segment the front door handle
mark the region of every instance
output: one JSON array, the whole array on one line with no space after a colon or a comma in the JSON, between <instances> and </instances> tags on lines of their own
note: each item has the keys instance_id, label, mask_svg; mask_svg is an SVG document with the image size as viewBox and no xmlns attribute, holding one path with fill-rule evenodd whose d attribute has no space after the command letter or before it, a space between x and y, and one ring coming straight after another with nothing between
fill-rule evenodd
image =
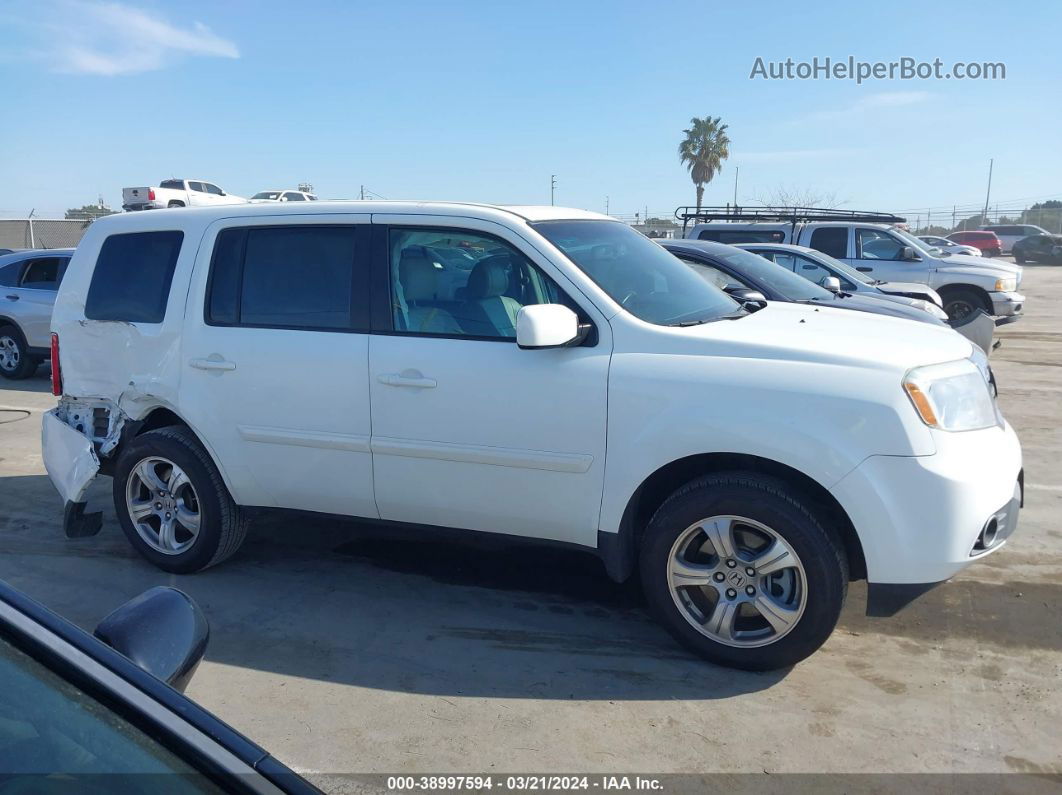
<instances>
[{"instance_id":1,"label":"front door handle","mask_svg":"<svg viewBox=\"0 0 1062 795\"><path fill-rule=\"evenodd\" d=\"M232 371L236 369L236 363L219 358L196 358L189 361L190 366L197 369L212 371Z\"/></svg>"},{"instance_id":2,"label":"front door handle","mask_svg":"<svg viewBox=\"0 0 1062 795\"><path fill-rule=\"evenodd\" d=\"M401 373L390 373L378 375L378 381L383 384L397 387L426 388L434 388L438 385L435 379L424 377L419 371L413 370L406 370Z\"/></svg>"},{"instance_id":3,"label":"front door handle","mask_svg":"<svg viewBox=\"0 0 1062 795\"><path fill-rule=\"evenodd\" d=\"M857 270L861 272L872 272L874 268L865 266L859 266L861 267L857 267Z\"/></svg>"},{"instance_id":4,"label":"front door handle","mask_svg":"<svg viewBox=\"0 0 1062 795\"><path fill-rule=\"evenodd\" d=\"M20 296L14 294L10 294L6 296L7 299L12 301L16 301L20 299Z\"/></svg>"}]
</instances>

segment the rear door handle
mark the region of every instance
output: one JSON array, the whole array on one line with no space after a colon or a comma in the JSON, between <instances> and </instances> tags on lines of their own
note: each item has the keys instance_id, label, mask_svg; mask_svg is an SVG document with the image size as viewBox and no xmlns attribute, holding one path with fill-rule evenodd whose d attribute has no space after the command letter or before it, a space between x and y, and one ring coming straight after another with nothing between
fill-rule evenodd
<instances>
[{"instance_id":1,"label":"rear door handle","mask_svg":"<svg viewBox=\"0 0 1062 795\"><path fill-rule=\"evenodd\" d=\"M212 371L232 371L236 369L236 363L217 358L196 358L189 361L190 366L197 369Z\"/></svg>"},{"instance_id":2,"label":"rear door handle","mask_svg":"<svg viewBox=\"0 0 1062 795\"><path fill-rule=\"evenodd\" d=\"M6 296L7 299L12 301L16 301L20 299L20 296L12 294L10 294Z\"/></svg>"},{"instance_id":3,"label":"rear door handle","mask_svg":"<svg viewBox=\"0 0 1062 795\"><path fill-rule=\"evenodd\" d=\"M861 272L872 272L874 268L865 266L861 266L856 269Z\"/></svg>"},{"instance_id":4,"label":"rear door handle","mask_svg":"<svg viewBox=\"0 0 1062 795\"><path fill-rule=\"evenodd\" d=\"M424 377L419 371L411 370L407 370L400 373L391 373L378 375L378 381L383 384L398 387L425 388L434 388L438 385L435 379Z\"/></svg>"}]
</instances>

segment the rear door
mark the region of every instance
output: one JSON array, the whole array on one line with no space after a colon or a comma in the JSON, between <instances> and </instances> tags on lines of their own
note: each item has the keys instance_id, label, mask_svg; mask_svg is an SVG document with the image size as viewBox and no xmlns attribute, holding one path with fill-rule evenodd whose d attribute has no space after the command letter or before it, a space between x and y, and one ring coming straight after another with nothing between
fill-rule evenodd
<instances>
[{"instance_id":1,"label":"rear door","mask_svg":"<svg viewBox=\"0 0 1062 795\"><path fill-rule=\"evenodd\" d=\"M69 258L65 257L46 256L29 259L24 264L16 288L3 288L4 302L10 306L10 313L17 319L29 347L47 348L49 344L51 314L59 284Z\"/></svg>"},{"instance_id":2,"label":"rear door","mask_svg":"<svg viewBox=\"0 0 1062 795\"><path fill-rule=\"evenodd\" d=\"M182 345L180 403L191 424L208 439L226 472L238 502L366 517L377 517L372 488L368 386L368 214L242 218L216 222L208 230L199 249L190 291Z\"/></svg>"}]
</instances>

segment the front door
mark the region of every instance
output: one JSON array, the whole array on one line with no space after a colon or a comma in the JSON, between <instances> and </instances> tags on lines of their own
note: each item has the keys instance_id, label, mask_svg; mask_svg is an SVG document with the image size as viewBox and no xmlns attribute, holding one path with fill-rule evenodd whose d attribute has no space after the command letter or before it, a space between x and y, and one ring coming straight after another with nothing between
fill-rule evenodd
<instances>
[{"instance_id":1,"label":"front door","mask_svg":"<svg viewBox=\"0 0 1062 795\"><path fill-rule=\"evenodd\" d=\"M572 300L573 289L556 268L518 236L489 223L470 220L374 216L374 291L383 299L374 305L374 334L370 341L369 371L372 400L372 444L377 505L384 519L551 539L595 546L603 479L606 430L606 395L611 338L606 321L590 305ZM521 350L516 344L516 316L522 306L534 303L566 303L595 328L583 346L544 350Z\"/></svg>"},{"instance_id":2,"label":"front door","mask_svg":"<svg viewBox=\"0 0 1062 795\"><path fill-rule=\"evenodd\" d=\"M227 475L237 502L376 518L372 487L368 383L368 214L242 218L219 222L209 228L198 255L189 295L205 296L188 304L181 353L180 402L191 425L207 440Z\"/></svg>"}]
</instances>

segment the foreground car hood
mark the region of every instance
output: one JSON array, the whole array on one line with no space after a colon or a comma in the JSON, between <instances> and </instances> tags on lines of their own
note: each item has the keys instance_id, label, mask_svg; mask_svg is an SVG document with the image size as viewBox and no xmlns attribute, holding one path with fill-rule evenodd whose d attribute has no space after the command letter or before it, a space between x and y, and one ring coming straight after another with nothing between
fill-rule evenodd
<instances>
[{"instance_id":1,"label":"foreground car hood","mask_svg":"<svg viewBox=\"0 0 1062 795\"><path fill-rule=\"evenodd\" d=\"M939 296L936 291L927 284L916 282L909 282L887 281L874 286L886 293L928 295L932 297L939 302Z\"/></svg>"},{"instance_id":2,"label":"foreground car hood","mask_svg":"<svg viewBox=\"0 0 1062 795\"><path fill-rule=\"evenodd\" d=\"M971 343L944 324L916 323L886 315L837 309L833 307L769 301L767 307L737 320L723 320L682 328L665 328L681 339L714 342L706 349L698 345L694 351L740 357L761 358L841 364L862 368L892 367L902 373L913 367L968 358L973 350Z\"/></svg>"}]
</instances>

